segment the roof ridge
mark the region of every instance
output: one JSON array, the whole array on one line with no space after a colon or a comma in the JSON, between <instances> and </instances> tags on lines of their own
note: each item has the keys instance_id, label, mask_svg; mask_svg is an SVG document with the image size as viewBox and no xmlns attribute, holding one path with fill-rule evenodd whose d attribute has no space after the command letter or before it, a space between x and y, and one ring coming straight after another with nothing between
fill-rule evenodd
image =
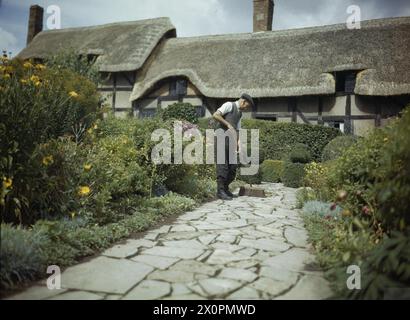
<instances>
[{"instance_id":1,"label":"roof ridge","mask_svg":"<svg viewBox=\"0 0 410 320\"><path fill-rule=\"evenodd\" d=\"M158 18L153 18L138 20L126 21L116 22L98 25L84 26L66 28L49 30L44 30L39 33L39 34L44 33L61 33L74 31L79 30L90 30L101 29L114 26L120 25L124 26L128 25L132 25L147 24L151 22L160 21L169 22L171 25L172 23L169 17L156 17Z\"/></svg>"},{"instance_id":2,"label":"roof ridge","mask_svg":"<svg viewBox=\"0 0 410 320\"><path fill-rule=\"evenodd\" d=\"M273 36L279 36L294 35L298 34L302 35L306 34L344 30L348 30L346 27L346 23L339 23L335 24L315 26L287 29L257 32L236 33L194 36L188 37L181 37L170 39L168 41L195 40L223 40L243 38L247 39L260 38L269 38ZM404 23L410 23L410 16L399 17L385 18L365 20L361 21L362 29L366 28L367 29L377 27L381 27Z\"/></svg>"}]
</instances>

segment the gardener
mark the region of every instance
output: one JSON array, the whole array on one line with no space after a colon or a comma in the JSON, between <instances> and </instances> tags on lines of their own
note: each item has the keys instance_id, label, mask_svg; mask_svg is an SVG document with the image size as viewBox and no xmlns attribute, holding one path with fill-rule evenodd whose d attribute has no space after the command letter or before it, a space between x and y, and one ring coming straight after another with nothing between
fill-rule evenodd
<instances>
[{"instance_id":1,"label":"gardener","mask_svg":"<svg viewBox=\"0 0 410 320\"><path fill-rule=\"evenodd\" d=\"M252 97L245 93L241 95L240 99L234 102L226 102L213 114L213 118L217 121L218 125L217 128L224 130L226 135L225 141L217 140L217 144L225 143L224 149L222 147L223 155L221 156L216 153L218 159L223 159L223 161L217 161L217 198L224 200L231 200L234 196L229 190L229 184L235 179L237 167L236 161L231 159L236 159L240 145L239 136L239 131L241 128L241 124L242 112L254 107L254 103ZM229 139L235 140L235 148L229 148Z\"/></svg>"}]
</instances>

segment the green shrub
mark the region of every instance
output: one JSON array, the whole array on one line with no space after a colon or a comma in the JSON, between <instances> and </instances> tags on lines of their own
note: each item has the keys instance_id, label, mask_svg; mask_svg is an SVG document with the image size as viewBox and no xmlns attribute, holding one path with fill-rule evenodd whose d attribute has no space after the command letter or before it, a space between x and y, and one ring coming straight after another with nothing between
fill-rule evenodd
<instances>
[{"instance_id":1,"label":"green shrub","mask_svg":"<svg viewBox=\"0 0 410 320\"><path fill-rule=\"evenodd\" d=\"M14 283L18 282L22 283L29 280L33 280L38 276L43 264L43 260L41 248L41 244L44 240L44 236L40 233L36 232L32 232L21 228L16 228L6 224L1 224L1 230L0 234L1 238L0 263L0 287L8 289L13 286Z\"/></svg>"},{"instance_id":2,"label":"green shrub","mask_svg":"<svg viewBox=\"0 0 410 320\"><path fill-rule=\"evenodd\" d=\"M41 144L51 139L69 134L74 136L76 141L80 141L86 129L92 126L98 115L99 94L95 85L87 79L76 74L69 70L62 70L48 69L41 65L34 65L28 62L24 63L18 60L0 62L0 135L8 138L2 140L0 146L0 176L7 181L9 186L6 191L2 185L2 219L7 212L8 220L2 220L7 222L24 222L31 213L29 209L33 191L33 179L42 173L38 171L39 165L31 166L34 151Z\"/></svg>"},{"instance_id":3,"label":"green shrub","mask_svg":"<svg viewBox=\"0 0 410 320\"><path fill-rule=\"evenodd\" d=\"M94 83L97 84L101 82L101 78L97 64L95 64L95 61L89 61L86 55L80 56L76 53L74 49L70 49L64 50L58 52L52 56L45 58L45 64L47 67L59 70L64 70L68 69L82 76L87 78Z\"/></svg>"},{"instance_id":4,"label":"green shrub","mask_svg":"<svg viewBox=\"0 0 410 320\"><path fill-rule=\"evenodd\" d=\"M302 211L305 215L307 214L318 215L322 217L339 217L342 211L341 207L337 206L332 210L331 205L332 207L332 204L314 200L312 201L307 201L304 205Z\"/></svg>"},{"instance_id":5,"label":"green shrub","mask_svg":"<svg viewBox=\"0 0 410 320\"><path fill-rule=\"evenodd\" d=\"M163 120L177 119L178 120L184 120L194 124L198 124L198 116L196 107L192 105L189 103L174 103L166 108L166 109L161 110L161 116Z\"/></svg>"},{"instance_id":6,"label":"green shrub","mask_svg":"<svg viewBox=\"0 0 410 320\"><path fill-rule=\"evenodd\" d=\"M343 153L346 150L353 145L358 141L358 137L350 135L342 135L344 136L339 136L334 139L327 144L323 150L322 159L323 162L331 160L334 160L340 157Z\"/></svg>"},{"instance_id":7,"label":"green shrub","mask_svg":"<svg viewBox=\"0 0 410 320\"><path fill-rule=\"evenodd\" d=\"M306 163L311 162L312 158L311 154L307 145L299 143L296 143L292 148L289 155L289 161L290 161L294 163Z\"/></svg>"},{"instance_id":8,"label":"green shrub","mask_svg":"<svg viewBox=\"0 0 410 320\"><path fill-rule=\"evenodd\" d=\"M298 143L302 143L307 145L312 155L314 161L321 161L323 148L333 139L341 134L340 130L319 125L314 125L294 123L282 123L270 121L251 119L244 119L241 126L245 129L260 129L260 159L262 163L265 159L280 160L287 158L294 145Z\"/></svg>"},{"instance_id":9,"label":"green shrub","mask_svg":"<svg viewBox=\"0 0 410 320\"><path fill-rule=\"evenodd\" d=\"M260 167L259 168L257 173L253 175L244 175L240 174L241 170L239 166L238 165L237 174L237 179L241 181L245 182L248 184L261 184L262 182L262 177Z\"/></svg>"},{"instance_id":10,"label":"green shrub","mask_svg":"<svg viewBox=\"0 0 410 320\"><path fill-rule=\"evenodd\" d=\"M283 182L286 187L298 188L302 186L304 175L304 169L305 165L302 163L298 163L286 162L284 168L282 180Z\"/></svg>"},{"instance_id":11,"label":"green shrub","mask_svg":"<svg viewBox=\"0 0 410 320\"><path fill-rule=\"evenodd\" d=\"M281 182L281 178L283 174L284 166L284 162L279 160L266 160L261 164L260 169L262 177L262 181L267 182L275 182L273 183Z\"/></svg>"},{"instance_id":12,"label":"green shrub","mask_svg":"<svg viewBox=\"0 0 410 320\"><path fill-rule=\"evenodd\" d=\"M347 197L342 204L352 211L355 215L369 220L373 226L379 232L393 230L401 230L410 224L410 205L408 200L410 196L410 167L406 164L410 163L410 143L408 137L410 133L410 114L408 107L400 119L381 129L375 129L373 133L362 139L343 153L341 157L336 160L333 169L329 174L329 185L338 190L346 190Z\"/></svg>"},{"instance_id":13,"label":"green shrub","mask_svg":"<svg viewBox=\"0 0 410 320\"><path fill-rule=\"evenodd\" d=\"M394 231L390 238L385 239L367 255L367 257L361 266L362 274L367 276L363 277L362 286L361 290L356 290L348 292L349 298L362 299L399 299L408 298L408 289L410 285L410 238L407 233Z\"/></svg>"},{"instance_id":14,"label":"green shrub","mask_svg":"<svg viewBox=\"0 0 410 320\"><path fill-rule=\"evenodd\" d=\"M301 187L303 188L299 188L296 193L296 208L301 209L303 208L304 204L308 201L317 200L318 198L316 194L315 190L309 187Z\"/></svg>"}]
</instances>

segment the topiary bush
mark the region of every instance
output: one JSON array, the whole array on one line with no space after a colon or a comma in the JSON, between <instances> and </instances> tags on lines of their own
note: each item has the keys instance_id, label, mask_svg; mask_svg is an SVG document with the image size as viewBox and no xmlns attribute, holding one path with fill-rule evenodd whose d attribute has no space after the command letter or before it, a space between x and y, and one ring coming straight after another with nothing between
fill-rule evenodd
<instances>
[{"instance_id":1,"label":"topiary bush","mask_svg":"<svg viewBox=\"0 0 410 320\"><path fill-rule=\"evenodd\" d=\"M260 129L259 139L260 137L260 159L262 163L265 159L280 160L287 158L294 145L300 143L307 145L314 161L321 161L323 148L332 140L336 137L342 134L338 129L318 125L314 125L294 123L283 123L263 120L249 119L244 119L241 126L245 129Z\"/></svg>"},{"instance_id":2,"label":"topiary bush","mask_svg":"<svg viewBox=\"0 0 410 320\"><path fill-rule=\"evenodd\" d=\"M312 156L307 145L299 143L296 143L292 148L289 155L289 161L290 161L294 163L307 163L311 161L312 160Z\"/></svg>"},{"instance_id":3,"label":"topiary bush","mask_svg":"<svg viewBox=\"0 0 410 320\"><path fill-rule=\"evenodd\" d=\"M338 158L342 155L344 151L353 145L358 141L358 137L351 135L342 135L344 136L339 136L334 139L327 144L323 150L322 158L322 162L333 160Z\"/></svg>"},{"instance_id":4,"label":"topiary bush","mask_svg":"<svg viewBox=\"0 0 410 320\"><path fill-rule=\"evenodd\" d=\"M242 175L240 174L241 170L240 171L240 166L238 166L237 173L237 179L245 182L249 184L261 184L262 182L262 177L260 167L259 168L258 172L254 175Z\"/></svg>"},{"instance_id":5,"label":"topiary bush","mask_svg":"<svg viewBox=\"0 0 410 320\"><path fill-rule=\"evenodd\" d=\"M161 110L160 114L163 120L177 119L178 120L184 120L194 124L198 124L198 115L196 107L192 105L189 103L183 103L179 102L173 104L162 110Z\"/></svg>"},{"instance_id":6,"label":"topiary bush","mask_svg":"<svg viewBox=\"0 0 410 320\"><path fill-rule=\"evenodd\" d=\"M284 162L279 160L270 160L268 159L263 162L260 167L261 174L262 178L262 181L267 182L271 182L276 183L281 182L284 169Z\"/></svg>"},{"instance_id":7,"label":"topiary bush","mask_svg":"<svg viewBox=\"0 0 410 320\"><path fill-rule=\"evenodd\" d=\"M286 187L298 188L302 186L305 172L304 170L305 164L301 163L299 163L285 162L284 170L283 172L282 181Z\"/></svg>"}]
</instances>

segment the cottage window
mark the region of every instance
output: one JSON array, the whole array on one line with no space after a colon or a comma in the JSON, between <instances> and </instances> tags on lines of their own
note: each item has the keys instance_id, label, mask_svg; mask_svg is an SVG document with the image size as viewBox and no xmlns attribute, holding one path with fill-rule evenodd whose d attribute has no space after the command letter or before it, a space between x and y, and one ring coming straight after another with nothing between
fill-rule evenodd
<instances>
[{"instance_id":1,"label":"cottage window","mask_svg":"<svg viewBox=\"0 0 410 320\"><path fill-rule=\"evenodd\" d=\"M170 82L170 95L173 96L178 96L182 95L183 96L187 94L187 80L183 79L177 79Z\"/></svg>"},{"instance_id":2,"label":"cottage window","mask_svg":"<svg viewBox=\"0 0 410 320\"><path fill-rule=\"evenodd\" d=\"M336 89L336 93L354 94L354 91L356 83L356 79L357 71L342 71L340 72L335 72Z\"/></svg>"}]
</instances>

